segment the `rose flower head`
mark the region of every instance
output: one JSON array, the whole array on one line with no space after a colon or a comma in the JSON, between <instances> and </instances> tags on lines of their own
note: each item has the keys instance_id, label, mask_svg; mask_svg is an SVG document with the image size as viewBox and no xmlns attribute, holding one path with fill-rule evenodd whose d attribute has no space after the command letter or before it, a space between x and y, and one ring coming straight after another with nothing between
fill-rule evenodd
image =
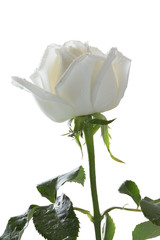
<instances>
[{"instance_id":1,"label":"rose flower head","mask_svg":"<svg viewBox=\"0 0 160 240\"><path fill-rule=\"evenodd\" d=\"M63 44L62 46L54 44L48 46L45 52L40 65L30 77L31 81L26 80L18 77L12 77L13 81L13 84L27 90L32 93L42 111L51 119L56 122L62 122L77 116L87 115L99 112L104 112L113 109L118 105L124 94L124 93L127 86L131 60L121 54L116 48L112 48L107 54L102 53L100 50L78 41L70 41Z\"/></svg>"}]
</instances>

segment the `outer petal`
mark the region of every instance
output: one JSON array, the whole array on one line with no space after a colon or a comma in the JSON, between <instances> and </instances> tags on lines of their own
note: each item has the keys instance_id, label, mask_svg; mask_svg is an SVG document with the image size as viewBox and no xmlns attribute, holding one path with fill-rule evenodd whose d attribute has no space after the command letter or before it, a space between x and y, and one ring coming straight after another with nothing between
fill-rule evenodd
<instances>
[{"instance_id":1,"label":"outer petal","mask_svg":"<svg viewBox=\"0 0 160 240\"><path fill-rule=\"evenodd\" d=\"M38 86L44 89L49 92L53 92L54 94L54 87L56 84L58 80L60 68L60 60L59 55L57 52L57 51L60 47L60 46L53 44L49 46L48 46L45 52L40 65L39 70L38 68L32 76L31 74L31 80Z\"/></svg>"},{"instance_id":2,"label":"outer petal","mask_svg":"<svg viewBox=\"0 0 160 240\"><path fill-rule=\"evenodd\" d=\"M38 86L50 92L55 93L55 86L60 78L75 58L74 56L67 51L64 47L60 47L56 45L51 45L47 47L47 50L46 50L40 66L31 77L32 81Z\"/></svg>"},{"instance_id":3,"label":"outer petal","mask_svg":"<svg viewBox=\"0 0 160 240\"><path fill-rule=\"evenodd\" d=\"M128 82L129 73L131 62L131 60L127 58L120 53L118 52L116 59L114 60L112 64L116 79L117 80L118 88L117 100L116 101L115 106L117 106L122 98L126 89Z\"/></svg>"},{"instance_id":4,"label":"outer petal","mask_svg":"<svg viewBox=\"0 0 160 240\"><path fill-rule=\"evenodd\" d=\"M58 122L62 122L67 120L71 118L75 115L72 107L69 103L59 97L44 90L23 79L16 77L12 77L13 81L13 84L17 86L26 90L27 90L33 94L41 109L51 120Z\"/></svg>"},{"instance_id":5,"label":"outer petal","mask_svg":"<svg viewBox=\"0 0 160 240\"><path fill-rule=\"evenodd\" d=\"M92 90L96 77L104 62L104 58L91 55L92 54L85 54L87 55L83 55L76 59L64 74L63 76L56 86L55 90L56 90L57 95L74 105L75 112L75 116L90 114L95 112L94 108L93 107L91 99L92 97Z\"/></svg>"},{"instance_id":6,"label":"outer petal","mask_svg":"<svg viewBox=\"0 0 160 240\"><path fill-rule=\"evenodd\" d=\"M92 97L93 105L94 107L96 112L103 112L111 109L114 107L117 97L118 87L114 72L112 66L112 61L116 58L116 54L117 50L115 49L111 49L103 66L96 80L95 85L93 91L93 99Z\"/></svg>"}]
</instances>

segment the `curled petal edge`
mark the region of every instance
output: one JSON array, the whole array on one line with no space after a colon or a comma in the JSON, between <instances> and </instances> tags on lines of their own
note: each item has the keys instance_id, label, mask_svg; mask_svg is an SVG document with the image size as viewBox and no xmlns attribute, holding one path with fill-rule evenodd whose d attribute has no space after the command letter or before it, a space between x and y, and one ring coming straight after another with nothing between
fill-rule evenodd
<instances>
[{"instance_id":1,"label":"curled petal edge","mask_svg":"<svg viewBox=\"0 0 160 240\"><path fill-rule=\"evenodd\" d=\"M46 115L52 120L56 122L63 122L73 117L74 117L74 109L71 105L71 104L66 101L58 96L48 92L33 84L24 79L17 77L12 77L12 81L13 85L14 85L31 93L32 93L36 100L39 106L44 113Z\"/></svg>"},{"instance_id":2,"label":"curled petal edge","mask_svg":"<svg viewBox=\"0 0 160 240\"><path fill-rule=\"evenodd\" d=\"M13 75L12 80L12 84L20 88L32 93L41 99L45 101L45 100L48 101L52 101L56 102L55 101L59 102L63 104L66 104L71 106L68 102L59 97L58 96L48 92L35 85L24 79L18 77L14 77Z\"/></svg>"}]
</instances>

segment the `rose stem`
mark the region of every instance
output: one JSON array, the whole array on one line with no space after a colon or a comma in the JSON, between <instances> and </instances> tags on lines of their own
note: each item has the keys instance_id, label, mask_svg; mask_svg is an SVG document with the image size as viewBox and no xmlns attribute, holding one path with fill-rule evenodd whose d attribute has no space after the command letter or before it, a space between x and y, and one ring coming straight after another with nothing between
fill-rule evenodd
<instances>
[{"instance_id":1,"label":"rose stem","mask_svg":"<svg viewBox=\"0 0 160 240\"><path fill-rule=\"evenodd\" d=\"M93 207L93 213L94 211L93 220L94 226L96 238L96 240L101 240L101 216L99 208L98 198L97 191L96 181L95 162L94 146L93 137L93 125L89 123L87 123L84 128L84 131L85 139L87 147L89 163L89 167L90 183L92 199ZM92 117L87 117L90 118Z\"/></svg>"}]
</instances>

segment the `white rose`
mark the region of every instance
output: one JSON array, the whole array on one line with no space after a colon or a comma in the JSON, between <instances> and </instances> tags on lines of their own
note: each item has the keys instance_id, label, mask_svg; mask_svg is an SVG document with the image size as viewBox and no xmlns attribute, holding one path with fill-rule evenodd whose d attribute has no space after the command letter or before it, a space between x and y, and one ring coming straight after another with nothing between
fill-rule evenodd
<instances>
[{"instance_id":1,"label":"white rose","mask_svg":"<svg viewBox=\"0 0 160 240\"><path fill-rule=\"evenodd\" d=\"M86 115L98 112L102 112L110 110L116 107L119 103L124 94L127 85L130 66L130 60L124 56L115 48L111 49L108 54L104 54L99 50L97 48L91 47L78 41L70 41L61 46L53 44L47 47L39 67L31 77L32 83L24 79L13 77L13 84L30 91L37 101L42 111L52 120L58 122L62 122L77 116Z\"/></svg>"}]
</instances>

